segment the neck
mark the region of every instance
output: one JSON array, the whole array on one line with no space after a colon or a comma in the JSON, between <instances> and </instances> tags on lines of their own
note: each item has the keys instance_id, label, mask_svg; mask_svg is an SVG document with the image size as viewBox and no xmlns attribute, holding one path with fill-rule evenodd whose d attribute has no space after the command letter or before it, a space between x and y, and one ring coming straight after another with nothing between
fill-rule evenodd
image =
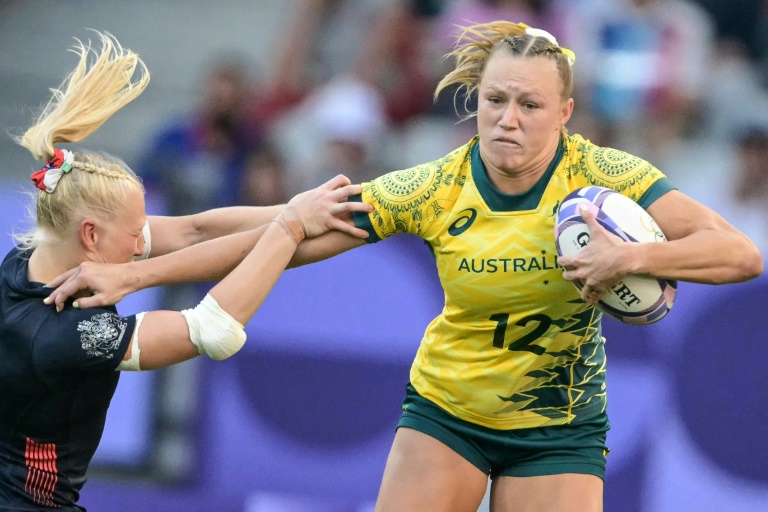
<instances>
[{"instance_id":1,"label":"neck","mask_svg":"<svg viewBox=\"0 0 768 512\"><path fill-rule=\"evenodd\" d=\"M57 241L45 241L38 246L33 252L30 258L28 269L28 280L35 282L48 283L61 274L77 266L88 259L79 251L73 248L70 244Z\"/></svg>"}]
</instances>

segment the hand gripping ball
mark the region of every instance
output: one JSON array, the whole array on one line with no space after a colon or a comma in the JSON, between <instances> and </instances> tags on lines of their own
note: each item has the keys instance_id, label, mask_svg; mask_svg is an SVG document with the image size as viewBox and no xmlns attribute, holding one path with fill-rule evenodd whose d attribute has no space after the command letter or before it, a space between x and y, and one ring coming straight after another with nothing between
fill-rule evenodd
<instances>
[{"instance_id":1,"label":"hand gripping ball","mask_svg":"<svg viewBox=\"0 0 768 512\"><path fill-rule=\"evenodd\" d=\"M597 220L606 230L629 243L648 243L665 242L666 238L652 217L640 206L629 198L609 189L596 186L590 186L575 190L567 195L558 209L555 226L555 235L557 251L560 256L574 254L587 245L590 238L590 229L580 215L579 208L583 203L594 213ZM597 306L605 313L625 323L640 325L657 322L669 312L675 300L677 285L676 281L631 274L605 293ZM573 282L580 291L583 286L583 282Z\"/></svg>"}]
</instances>

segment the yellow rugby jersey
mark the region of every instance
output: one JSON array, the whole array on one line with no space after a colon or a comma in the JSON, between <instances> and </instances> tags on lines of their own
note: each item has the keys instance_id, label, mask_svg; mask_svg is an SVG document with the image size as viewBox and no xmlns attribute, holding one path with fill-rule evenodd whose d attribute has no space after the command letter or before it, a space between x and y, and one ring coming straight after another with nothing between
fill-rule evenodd
<instances>
[{"instance_id":1,"label":"yellow rugby jersey","mask_svg":"<svg viewBox=\"0 0 768 512\"><path fill-rule=\"evenodd\" d=\"M617 150L599 147L575 134L564 139L547 171L531 190L519 195L502 194L490 184L480 157L477 137L440 160L388 174L364 185L361 200L376 207L371 214L355 214L355 223L370 233L370 243L404 231L422 237L431 247L445 294L445 307L427 328L410 372L411 383L420 394L461 419L499 430L566 424L591 417L605 410L605 351L600 329L600 312L583 301L573 284L563 279L557 263L554 235L555 214L562 199L575 189L594 184L616 190L646 207L672 187L662 173L647 162Z\"/></svg>"}]
</instances>

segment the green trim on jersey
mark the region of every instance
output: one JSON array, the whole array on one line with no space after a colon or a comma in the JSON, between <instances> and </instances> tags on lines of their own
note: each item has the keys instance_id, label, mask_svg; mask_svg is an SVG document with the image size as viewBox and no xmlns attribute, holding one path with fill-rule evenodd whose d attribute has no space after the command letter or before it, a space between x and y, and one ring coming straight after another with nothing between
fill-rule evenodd
<instances>
[{"instance_id":1,"label":"green trim on jersey","mask_svg":"<svg viewBox=\"0 0 768 512\"><path fill-rule=\"evenodd\" d=\"M506 194L499 191L488 179L486 168L480 155L480 144L476 143L471 151L471 161L472 175L478 190L491 211L498 212L504 212L523 211L536 209L555 170L558 166L564 153L564 145L561 139L554 157L547 169L533 187L527 191L519 194Z\"/></svg>"},{"instance_id":2,"label":"green trim on jersey","mask_svg":"<svg viewBox=\"0 0 768 512\"><path fill-rule=\"evenodd\" d=\"M653 183L637 202L642 207L646 209L659 198L666 193L676 189L667 178L662 178Z\"/></svg>"},{"instance_id":3,"label":"green trim on jersey","mask_svg":"<svg viewBox=\"0 0 768 512\"><path fill-rule=\"evenodd\" d=\"M375 243L381 240L376 231L373 227L368 213L355 211L352 214L352 218L355 226L368 232L370 236L364 240L368 243ZM348 198L348 202L362 202L362 194L357 194Z\"/></svg>"},{"instance_id":4,"label":"green trim on jersey","mask_svg":"<svg viewBox=\"0 0 768 512\"><path fill-rule=\"evenodd\" d=\"M431 248L445 297L444 310L427 326L409 375L416 392L445 411L465 421L497 430L521 429L578 423L602 414L606 408L604 339L600 327L601 312L583 301L574 284L563 279L557 258L554 236L556 211L563 199L574 190L591 185L610 188L637 202L649 203L670 188L663 173L644 160L615 149L599 147L577 135L565 137L544 177L525 194L510 197L493 190L479 159L477 137L438 160L389 173L363 185L362 200L374 206L372 214L354 216L357 227L369 230L371 242L402 232L420 236ZM374 312L384 321L395 321L383 306ZM369 290L376 291L376 280L365 283Z\"/></svg>"}]
</instances>

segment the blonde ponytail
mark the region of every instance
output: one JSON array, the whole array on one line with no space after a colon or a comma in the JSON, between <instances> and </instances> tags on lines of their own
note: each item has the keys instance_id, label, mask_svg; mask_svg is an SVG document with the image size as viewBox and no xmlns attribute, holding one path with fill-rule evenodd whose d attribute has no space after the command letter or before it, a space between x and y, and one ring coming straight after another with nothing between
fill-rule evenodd
<instances>
[{"instance_id":1,"label":"blonde ponytail","mask_svg":"<svg viewBox=\"0 0 768 512\"><path fill-rule=\"evenodd\" d=\"M142 93L149 82L149 71L137 54L122 47L112 35L95 31L101 43L100 51L78 40L72 51L79 56L79 62L59 88L52 90L52 95L35 124L16 140L38 160L46 161L54 158L54 145L58 143L72 143L81 141L94 132L115 113ZM126 164L115 157L88 151L75 151L70 171L62 176L53 189L39 192L36 200L37 228L30 232L15 236L17 243L25 249L35 248L45 236L51 234L58 237L65 235L68 225L86 215L93 214L109 219L135 189L144 192L140 180Z\"/></svg>"},{"instance_id":2,"label":"blonde ponytail","mask_svg":"<svg viewBox=\"0 0 768 512\"><path fill-rule=\"evenodd\" d=\"M58 89L52 89L53 94L37 121L19 140L19 144L27 149L37 160L47 160L52 157L54 144L61 142L68 143L79 142L94 132L117 111L140 95L146 87L150 78L148 70L138 55L122 47L112 35L95 31L102 44L100 52L78 40L72 51L80 57L78 64ZM89 69L88 60L92 54L95 58ZM138 68L139 75L136 81L132 79Z\"/></svg>"}]
</instances>

